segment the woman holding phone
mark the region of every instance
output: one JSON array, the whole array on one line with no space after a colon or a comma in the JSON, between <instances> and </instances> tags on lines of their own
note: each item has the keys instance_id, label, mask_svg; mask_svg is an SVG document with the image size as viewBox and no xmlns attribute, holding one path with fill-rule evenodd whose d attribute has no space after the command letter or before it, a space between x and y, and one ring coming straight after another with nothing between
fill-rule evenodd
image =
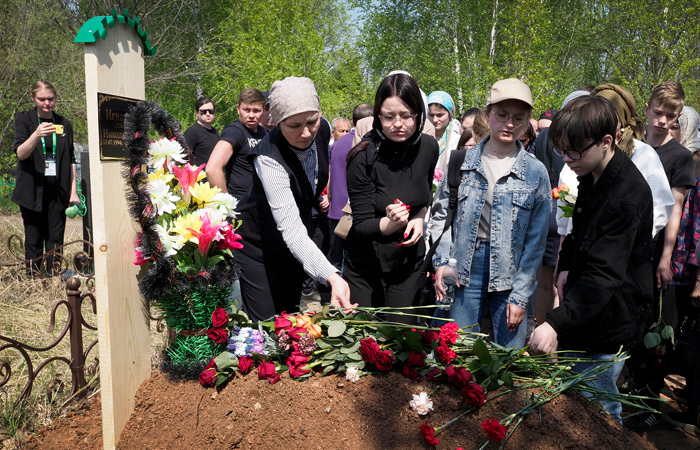
<instances>
[{"instance_id":1,"label":"woman holding phone","mask_svg":"<svg viewBox=\"0 0 700 450\"><path fill-rule=\"evenodd\" d=\"M75 158L73 148L73 131L71 122L54 112L58 92L51 83L39 80L32 85L30 95L35 107L27 111L21 112L15 117L14 140L14 151L17 157L16 185L11 199L20 206L25 232L25 259L32 261L27 263L33 274L41 274L41 270L39 258L42 254L62 245L66 220L65 209L72 203L80 204L77 192ZM53 274L53 257L48 257L46 268L49 274Z\"/></svg>"}]
</instances>

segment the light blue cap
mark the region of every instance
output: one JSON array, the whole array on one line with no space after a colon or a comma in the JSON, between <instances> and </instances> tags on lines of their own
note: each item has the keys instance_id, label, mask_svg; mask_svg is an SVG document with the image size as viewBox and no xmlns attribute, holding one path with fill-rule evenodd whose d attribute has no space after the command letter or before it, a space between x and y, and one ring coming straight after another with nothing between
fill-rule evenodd
<instances>
[{"instance_id":1,"label":"light blue cap","mask_svg":"<svg viewBox=\"0 0 700 450\"><path fill-rule=\"evenodd\" d=\"M442 106L449 112L451 117L455 116L454 115L454 102L451 96L447 92L441 91L434 91L428 95L427 101L428 105L433 104L438 104Z\"/></svg>"}]
</instances>

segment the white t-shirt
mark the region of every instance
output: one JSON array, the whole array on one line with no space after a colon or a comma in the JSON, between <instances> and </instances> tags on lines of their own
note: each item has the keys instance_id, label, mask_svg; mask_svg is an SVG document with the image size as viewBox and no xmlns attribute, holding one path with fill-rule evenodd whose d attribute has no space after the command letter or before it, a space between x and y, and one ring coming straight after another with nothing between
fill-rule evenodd
<instances>
[{"instance_id":1,"label":"white t-shirt","mask_svg":"<svg viewBox=\"0 0 700 450\"><path fill-rule=\"evenodd\" d=\"M657 153L652 147L638 140L634 140L635 152L631 159L635 165L647 181L653 197L653 221L652 237L665 227L671 214L674 202L673 195L666 175ZM560 174L560 183L566 183L570 189L570 194L574 196L578 195L577 187L579 182L576 175L566 164ZM557 218L558 234L565 235L570 234L572 227L572 220L563 216L562 209L557 208ZM565 205L560 198L557 205Z\"/></svg>"}]
</instances>

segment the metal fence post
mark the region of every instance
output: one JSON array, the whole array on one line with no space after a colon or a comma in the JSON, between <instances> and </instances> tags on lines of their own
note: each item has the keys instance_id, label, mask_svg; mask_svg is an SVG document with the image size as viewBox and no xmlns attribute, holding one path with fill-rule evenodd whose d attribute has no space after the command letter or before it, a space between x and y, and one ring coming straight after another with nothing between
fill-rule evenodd
<instances>
[{"instance_id":1,"label":"metal fence post","mask_svg":"<svg viewBox=\"0 0 700 450\"><path fill-rule=\"evenodd\" d=\"M70 368L72 376L72 387L71 394L73 395L77 393L87 384L85 378L85 357L83 349L82 328L81 295L79 289L81 282L77 277L72 277L67 280L66 286L68 301L70 308L71 317L70 326L70 341L71 359ZM79 396L85 395L87 391L83 391Z\"/></svg>"}]
</instances>

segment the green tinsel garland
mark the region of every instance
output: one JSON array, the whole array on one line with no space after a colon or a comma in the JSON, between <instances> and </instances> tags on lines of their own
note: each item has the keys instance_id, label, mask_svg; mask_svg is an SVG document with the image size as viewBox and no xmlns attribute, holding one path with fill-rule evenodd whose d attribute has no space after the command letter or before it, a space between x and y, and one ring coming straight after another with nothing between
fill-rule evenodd
<instances>
[{"instance_id":1,"label":"green tinsel garland","mask_svg":"<svg viewBox=\"0 0 700 450\"><path fill-rule=\"evenodd\" d=\"M206 335L206 330L212 327L212 313L217 308L227 308L230 303L230 289L224 289L213 286L203 289L194 289L185 293L178 292L174 287L153 303L162 313L169 328L175 331L176 336L174 340L170 342L166 352L174 366L186 370L201 363L206 363L214 357L226 350L226 344L218 344Z\"/></svg>"}]
</instances>

